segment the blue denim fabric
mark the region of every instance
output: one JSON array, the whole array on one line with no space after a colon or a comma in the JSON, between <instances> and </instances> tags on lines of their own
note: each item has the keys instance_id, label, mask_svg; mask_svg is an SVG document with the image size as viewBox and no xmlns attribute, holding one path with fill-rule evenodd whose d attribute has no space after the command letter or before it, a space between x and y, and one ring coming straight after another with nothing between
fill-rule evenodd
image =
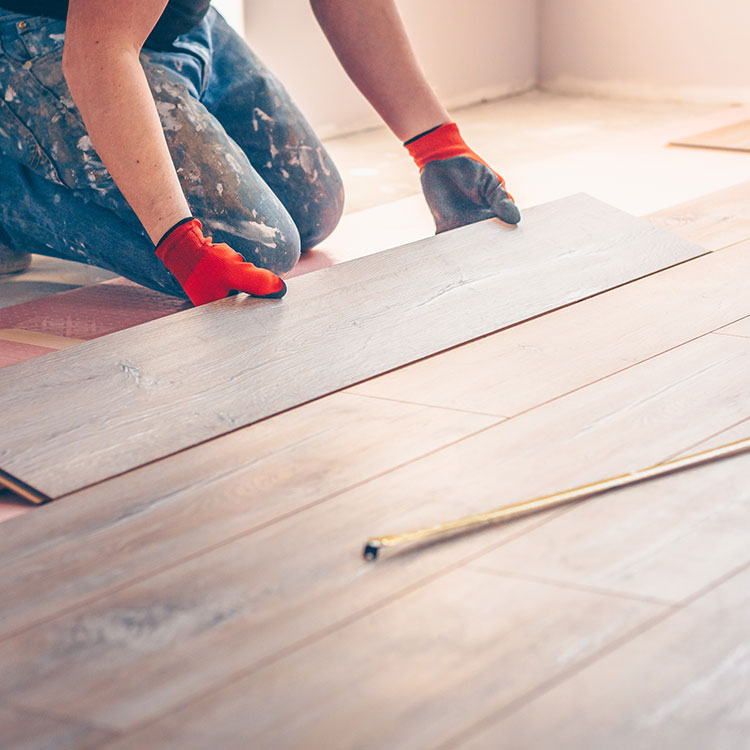
<instances>
[{"instance_id":1,"label":"blue denim fabric","mask_svg":"<svg viewBox=\"0 0 750 750\"><path fill-rule=\"evenodd\" d=\"M343 185L330 157L281 84L213 8L198 27L177 39L169 51L143 51L141 57L177 171L192 211L215 241L226 242L253 263L283 273L295 265L300 253L328 235L339 220L343 205ZM155 256L153 245L96 154L64 80L61 67L65 22L0 11L0 240L14 247L107 268L146 286L184 297L176 281Z\"/></svg>"}]
</instances>

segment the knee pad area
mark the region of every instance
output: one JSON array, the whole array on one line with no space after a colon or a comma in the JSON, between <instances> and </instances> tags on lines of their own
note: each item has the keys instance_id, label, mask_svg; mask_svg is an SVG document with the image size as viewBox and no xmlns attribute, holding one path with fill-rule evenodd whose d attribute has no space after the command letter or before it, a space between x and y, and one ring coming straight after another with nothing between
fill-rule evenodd
<instances>
[{"instance_id":1,"label":"knee pad area","mask_svg":"<svg viewBox=\"0 0 750 750\"><path fill-rule=\"evenodd\" d=\"M256 215L240 219L230 220L218 217L204 218L204 234L212 236L214 242L224 242L250 262L279 274L287 272L293 268L299 259L301 251L301 242L299 232L290 217L274 217L274 221L268 221Z\"/></svg>"}]
</instances>

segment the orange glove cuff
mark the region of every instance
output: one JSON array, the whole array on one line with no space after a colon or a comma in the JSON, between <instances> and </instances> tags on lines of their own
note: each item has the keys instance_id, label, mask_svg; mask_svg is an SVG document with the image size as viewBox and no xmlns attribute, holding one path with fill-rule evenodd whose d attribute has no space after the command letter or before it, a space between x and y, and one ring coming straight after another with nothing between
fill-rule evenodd
<instances>
[{"instance_id":1,"label":"orange glove cuff","mask_svg":"<svg viewBox=\"0 0 750 750\"><path fill-rule=\"evenodd\" d=\"M486 163L481 157L468 147L463 139L455 122L450 122L428 131L422 135L408 141L404 145L421 172L425 165L433 161L461 157L469 158L482 164L492 171L505 189L505 180Z\"/></svg>"}]
</instances>

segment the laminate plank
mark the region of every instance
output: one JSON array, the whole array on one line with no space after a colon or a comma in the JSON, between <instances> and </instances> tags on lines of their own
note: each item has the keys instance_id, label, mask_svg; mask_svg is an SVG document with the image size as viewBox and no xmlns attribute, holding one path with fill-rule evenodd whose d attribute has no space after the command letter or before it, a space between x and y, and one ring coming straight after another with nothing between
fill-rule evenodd
<instances>
[{"instance_id":1,"label":"laminate plank","mask_svg":"<svg viewBox=\"0 0 750 750\"><path fill-rule=\"evenodd\" d=\"M295 514L324 499L496 423L496 418L394 403L384 403L345 394L337 394L164 460L66 499L65 503L45 505L22 523L9 522L0 526L0 588L3 610L0 637L29 623L31 615L38 619L80 604L94 594L147 574L227 540Z\"/></svg>"},{"instance_id":2,"label":"laminate plank","mask_svg":"<svg viewBox=\"0 0 750 750\"><path fill-rule=\"evenodd\" d=\"M746 568L685 608L672 615L574 675L531 700L512 713L503 712L494 722L490 715L470 733L452 738L451 746L459 746L467 750L545 747L551 745L562 750L585 747L623 750L634 748L680 748L684 750L746 750L750 733L750 676L747 635L750 628L750 573Z\"/></svg>"},{"instance_id":3,"label":"laminate plank","mask_svg":"<svg viewBox=\"0 0 750 750\"><path fill-rule=\"evenodd\" d=\"M526 582L494 579L474 571L456 570L430 585L380 609L375 617L367 617L196 703L193 710L185 709L106 747L111 748L159 747L163 748L236 747L313 748L430 748L462 724L463 715L476 716L477 709L524 693L664 610L658 605Z\"/></svg>"},{"instance_id":4,"label":"laminate plank","mask_svg":"<svg viewBox=\"0 0 750 750\"><path fill-rule=\"evenodd\" d=\"M750 120L744 120L718 128L682 138L671 142L670 145L746 152L750 152Z\"/></svg>"},{"instance_id":5,"label":"laminate plank","mask_svg":"<svg viewBox=\"0 0 750 750\"><path fill-rule=\"evenodd\" d=\"M528 210L521 228L510 229L490 220L290 280L290 295L283 301L253 300L237 297L185 311L53 354L40 361L15 365L0 371L0 409L4 416L4 430L0 438L0 469L52 499L415 360L700 255L703 249L581 194ZM28 401L45 401L53 395L57 409L30 415Z\"/></svg>"},{"instance_id":6,"label":"laminate plank","mask_svg":"<svg viewBox=\"0 0 750 750\"><path fill-rule=\"evenodd\" d=\"M711 254L520 325L410 365L355 386L349 392L382 398L512 416L689 340L750 313L746 282L750 275L750 240L716 254Z\"/></svg>"},{"instance_id":7,"label":"laminate plank","mask_svg":"<svg viewBox=\"0 0 750 750\"><path fill-rule=\"evenodd\" d=\"M725 462L694 469L668 480L650 482L594 499L571 509L540 529L526 541L518 540L484 556L473 565L478 569L568 585L583 586L673 603L677 603L740 563L750 558L750 457L738 457ZM735 431L736 438L726 433L711 440L707 448L750 435L747 425Z\"/></svg>"},{"instance_id":8,"label":"laminate plank","mask_svg":"<svg viewBox=\"0 0 750 750\"><path fill-rule=\"evenodd\" d=\"M750 180L650 214L644 218L660 227L699 244L710 250L718 250L733 244L750 238Z\"/></svg>"},{"instance_id":9,"label":"laminate plank","mask_svg":"<svg viewBox=\"0 0 750 750\"><path fill-rule=\"evenodd\" d=\"M114 736L111 732L63 719L28 710L5 703L0 708L0 741L4 750L85 750L85 748L101 748L106 741Z\"/></svg>"},{"instance_id":10,"label":"laminate plank","mask_svg":"<svg viewBox=\"0 0 750 750\"><path fill-rule=\"evenodd\" d=\"M467 561L524 535L535 535L561 511L416 551L387 555L374 566L361 562L361 543L373 534L416 527L591 480L591 467L605 475L652 463L737 423L737 412L750 413L745 374L750 363L750 342L739 337L707 336L519 417L505 422L310 507L197 555L193 542L179 546L181 523L173 536L171 518L146 510L135 528L132 520L76 545L62 546L48 556L47 575L53 564L60 595L38 600L33 579L23 580L23 570L14 570L0 593L10 613L21 605L26 626L0 644L0 661L5 664L0 693L39 709L54 705L61 712L118 730L128 730L198 699L203 693L272 662L361 617L376 617L379 608ZM204 485L173 495L185 515L197 513L196 530L205 525L200 510L207 495L226 495L227 487ZM84 589L90 597L83 607L69 608L69 598ZM694 568L672 572L698 586ZM654 565L670 566L670 559L655 557Z\"/></svg>"}]
</instances>

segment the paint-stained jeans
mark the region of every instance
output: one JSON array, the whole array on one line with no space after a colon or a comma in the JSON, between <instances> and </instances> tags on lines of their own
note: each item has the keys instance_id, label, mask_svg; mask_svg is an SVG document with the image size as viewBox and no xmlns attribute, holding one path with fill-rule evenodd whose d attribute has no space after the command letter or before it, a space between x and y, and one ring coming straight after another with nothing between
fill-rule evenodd
<instances>
[{"instance_id":1,"label":"paint-stained jeans","mask_svg":"<svg viewBox=\"0 0 750 750\"><path fill-rule=\"evenodd\" d=\"M142 59L175 165L191 210L217 242L226 242L253 263L280 273L290 270L303 252L327 236L339 221L343 204L342 182L328 154L283 87L213 8L198 27L177 39L168 52L143 50ZM153 245L96 154L61 73L65 22L0 11L0 241L20 249L82 262L109 269L146 286L183 297L183 291L154 254Z\"/></svg>"}]
</instances>

